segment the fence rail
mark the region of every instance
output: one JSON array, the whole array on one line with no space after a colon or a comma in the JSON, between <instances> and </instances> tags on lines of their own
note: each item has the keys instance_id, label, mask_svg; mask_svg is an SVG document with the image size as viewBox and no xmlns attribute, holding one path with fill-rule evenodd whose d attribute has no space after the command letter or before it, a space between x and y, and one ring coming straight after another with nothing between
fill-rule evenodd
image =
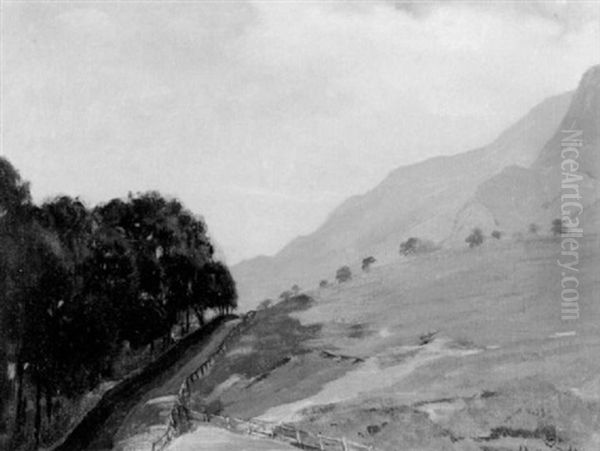
<instances>
[{"instance_id":1,"label":"fence rail","mask_svg":"<svg viewBox=\"0 0 600 451\"><path fill-rule=\"evenodd\" d=\"M192 373L185 378L179 389L176 401L170 413L166 431L152 444L152 451L162 451L178 435L190 429L193 424L209 422L230 431L278 440L303 449L325 451L375 451L374 447L346 440L344 437L330 437L313 433L299 429L293 425L284 423L274 423L256 419L247 420L192 411L188 406L192 387L201 378L208 373L220 355L224 354L233 339L238 337L246 323L255 316L256 311L250 311L244 315L239 323L232 328L215 351Z\"/></svg>"},{"instance_id":2,"label":"fence rail","mask_svg":"<svg viewBox=\"0 0 600 451\"><path fill-rule=\"evenodd\" d=\"M196 370L186 377L180 386L175 403L170 413L169 418L165 432L156 440L152 444L152 451L162 451L170 442L175 437L189 428L190 418L190 412L187 406L189 401L192 386L209 371L216 361L217 357L223 354L227 349L231 341L239 335L243 326L255 316L256 311L250 311L241 317L241 321L232 328L217 348Z\"/></svg>"},{"instance_id":3,"label":"fence rail","mask_svg":"<svg viewBox=\"0 0 600 451\"><path fill-rule=\"evenodd\" d=\"M291 424L281 423L276 423L255 419L248 420L232 417L200 413L194 411L190 412L192 421L196 423L201 422L209 422L218 426L238 433L242 433L282 441L304 449L311 449L323 451L375 451L375 447L365 445L347 440L343 437L332 437L303 430Z\"/></svg>"}]
</instances>

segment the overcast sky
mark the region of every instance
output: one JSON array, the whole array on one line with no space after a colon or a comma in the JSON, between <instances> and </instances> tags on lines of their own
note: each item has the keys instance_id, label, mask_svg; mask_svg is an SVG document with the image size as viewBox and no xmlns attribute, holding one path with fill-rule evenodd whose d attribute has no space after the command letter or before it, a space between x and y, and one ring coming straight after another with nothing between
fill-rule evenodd
<instances>
[{"instance_id":1,"label":"overcast sky","mask_svg":"<svg viewBox=\"0 0 600 451\"><path fill-rule=\"evenodd\" d=\"M13 3L2 1L2 151L31 183L36 202L57 194L79 195L90 204L150 188L181 198L189 208L205 217L210 231L232 263L257 254L272 254L295 236L313 231L336 205L349 196L372 188L396 167L437 155L461 152L486 143L545 97L575 88L584 70L600 60L600 3L454 2L450 3L350 2L111 2Z\"/></svg>"}]
</instances>

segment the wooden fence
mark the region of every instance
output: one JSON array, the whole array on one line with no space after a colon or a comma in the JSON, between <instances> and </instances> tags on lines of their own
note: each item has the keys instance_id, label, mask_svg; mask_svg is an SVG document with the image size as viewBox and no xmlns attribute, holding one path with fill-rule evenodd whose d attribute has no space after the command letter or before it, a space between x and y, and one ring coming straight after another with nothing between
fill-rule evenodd
<instances>
[{"instance_id":1,"label":"wooden fence","mask_svg":"<svg viewBox=\"0 0 600 451\"><path fill-rule=\"evenodd\" d=\"M171 410L166 430L152 445L152 451L160 451L164 449L173 438L189 429L190 423L190 413L188 406L191 390L194 384L210 370L216 361L217 357L225 353L233 339L238 337L244 325L252 319L257 312L251 311L241 317L240 322L232 328L214 352L193 372L184 379L178 391L176 401Z\"/></svg>"},{"instance_id":2,"label":"wooden fence","mask_svg":"<svg viewBox=\"0 0 600 451\"><path fill-rule=\"evenodd\" d=\"M302 430L291 424L281 423L274 423L256 419L247 420L231 417L200 413L191 411L190 414L191 421L195 423L202 422L209 422L220 427L227 429L233 432L252 435L267 438L284 442L303 449L325 451L374 451L375 447L365 445L347 440L343 437L331 437Z\"/></svg>"},{"instance_id":3,"label":"wooden fence","mask_svg":"<svg viewBox=\"0 0 600 451\"><path fill-rule=\"evenodd\" d=\"M65 436L48 448L53 451L80 451L87 448L90 443L100 435L107 433L106 421L124 399L140 399L147 388L148 384L164 373L183 356L189 347L203 340L208 340L213 333L225 322L238 317L231 315L225 315L213 319L202 328L184 337L173 345L161 355L139 371L134 372L102 395L102 397Z\"/></svg>"},{"instance_id":4,"label":"wooden fence","mask_svg":"<svg viewBox=\"0 0 600 451\"><path fill-rule=\"evenodd\" d=\"M374 447L349 441L344 438L330 437L301 430L292 425L283 423L272 423L256 419L245 420L236 418L195 412L188 408L192 386L211 369L218 357L225 353L234 338L239 336L244 326L249 321L255 316L256 311L250 311L242 317L240 322L228 333L219 346L196 370L185 378L179 389L176 401L170 413L166 431L152 444L152 451L162 451L177 436L189 430L194 423L209 422L234 432L247 434L279 440L303 449L325 451L375 451Z\"/></svg>"}]
</instances>

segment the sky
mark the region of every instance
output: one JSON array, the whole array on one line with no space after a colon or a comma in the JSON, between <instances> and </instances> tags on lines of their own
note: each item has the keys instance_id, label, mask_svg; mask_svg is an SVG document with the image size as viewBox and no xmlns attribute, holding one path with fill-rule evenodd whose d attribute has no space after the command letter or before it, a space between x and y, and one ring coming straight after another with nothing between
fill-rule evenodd
<instances>
[{"instance_id":1,"label":"sky","mask_svg":"<svg viewBox=\"0 0 600 451\"><path fill-rule=\"evenodd\" d=\"M374 188L392 169L434 156L454 154L484 145L545 97L574 89L585 69L600 62L600 2L534 2L254 1L102 1L37 2L2 0L0 154L8 158L32 184L33 197L38 203L60 194L78 196L90 206L132 193L154 189L181 199L189 209L205 218L210 232L230 264L260 254L271 255L296 236L311 233L345 198Z\"/></svg>"}]
</instances>

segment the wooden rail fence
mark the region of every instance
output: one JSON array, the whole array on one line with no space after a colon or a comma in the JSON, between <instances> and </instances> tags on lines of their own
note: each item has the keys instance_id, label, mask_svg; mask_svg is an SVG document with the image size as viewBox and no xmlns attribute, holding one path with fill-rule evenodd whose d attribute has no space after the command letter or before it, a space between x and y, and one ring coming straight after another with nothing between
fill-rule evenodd
<instances>
[{"instance_id":1,"label":"wooden rail fence","mask_svg":"<svg viewBox=\"0 0 600 451\"><path fill-rule=\"evenodd\" d=\"M209 372L218 357L225 353L234 338L239 336L243 328L255 315L256 311L251 311L241 317L240 322L228 333L219 346L196 370L185 378L179 389L176 401L170 413L166 431L152 444L152 451L162 451L177 436L189 430L193 423L199 423L210 422L231 431L279 440L303 449L325 451L375 451L374 447L346 440L345 438L330 437L305 431L297 428L293 425L282 423L272 423L256 419L245 420L233 417L228 417L191 411L188 407L192 386L201 378Z\"/></svg>"},{"instance_id":2,"label":"wooden rail fence","mask_svg":"<svg viewBox=\"0 0 600 451\"><path fill-rule=\"evenodd\" d=\"M188 406L192 386L211 369L219 356L224 354L233 339L238 337L244 325L252 319L257 312L251 311L241 317L241 321L231 329L215 351L193 372L184 379L178 391L176 401L171 410L166 430L152 445L152 451L161 451L168 445L173 438L189 429L190 423L190 413Z\"/></svg>"},{"instance_id":3,"label":"wooden rail fence","mask_svg":"<svg viewBox=\"0 0 600 451\"><path fill-rule=\"evenodd\" d=\"M234 432L252 435L282 441L305 450L334 451L375 451L375 447L365 445L347 440L343 437L331 437L302 430L293 425L284 423L276 423L255 419L246 420L232 417L200 413L191 411L190 416L192 422L211 422L211 423Z\"/></svg>"}]
</instances>

